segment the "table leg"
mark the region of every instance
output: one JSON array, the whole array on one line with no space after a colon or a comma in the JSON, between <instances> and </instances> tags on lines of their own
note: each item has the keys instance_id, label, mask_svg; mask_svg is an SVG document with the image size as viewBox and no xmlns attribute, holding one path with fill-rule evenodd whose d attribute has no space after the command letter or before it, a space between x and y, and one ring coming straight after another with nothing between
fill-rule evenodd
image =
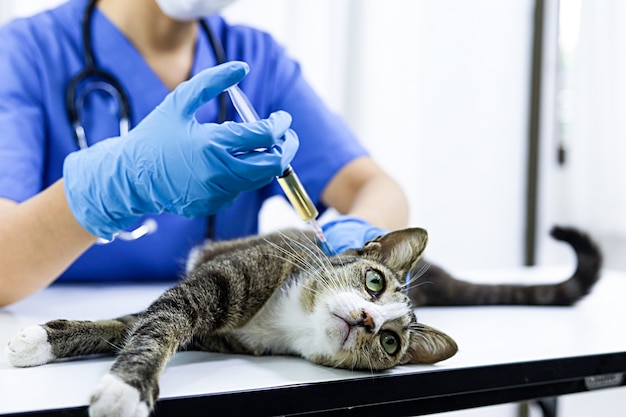
<instances>
[{"instance_id":1,"label":"table leg","mask_svg":"<svg viewBox=\"0 0 626 417\"><path fill-rule=\"evenodd\" d=\"M546 398L537 400L536 402L542 411L543 417L557 417L558 401L557 397L552 397L550 398Z\"/></svg>"},{"instance_id":2,"label":"table leg","mask_svg":"<svg viewBox=\"0 0 626 417\"><path fill-rule=\"evenodd\" d=\"M557 417L557 403L558 405L557 397L550 397L536 400L531 403L535 403L540 409L543 417ZM530 417L530 406L531 402L522 402L518 404L517 417Z\"/></svg>"}]
</instances>

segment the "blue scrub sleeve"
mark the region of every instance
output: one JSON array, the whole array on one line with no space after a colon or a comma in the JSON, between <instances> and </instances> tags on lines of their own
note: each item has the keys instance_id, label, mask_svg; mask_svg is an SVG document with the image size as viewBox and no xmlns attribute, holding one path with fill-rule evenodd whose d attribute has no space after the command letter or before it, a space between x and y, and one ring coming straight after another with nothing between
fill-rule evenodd
<instances>
[{"instance_id":1,"label":"blue scrub sleeve","mask_svg":"<svg viewBox=\"0 0 626 417\"><path fill-rule=\"evenodd\" d=\"M41 95L43 90L41 81L47 76L38 72L39 48L31 47L32 39L25 33L21 33L21 25L16 24L0 28L0 197L20 202L38 193L42 187L44 144L44 120Z\"/></svg>"}]
</instances>

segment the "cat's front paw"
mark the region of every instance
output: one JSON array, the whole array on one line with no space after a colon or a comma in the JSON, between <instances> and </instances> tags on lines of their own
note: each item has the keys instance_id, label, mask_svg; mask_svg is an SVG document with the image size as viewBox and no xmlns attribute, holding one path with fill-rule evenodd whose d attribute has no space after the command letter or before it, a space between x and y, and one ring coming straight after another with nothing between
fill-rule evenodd
<instances>
[{"instance_id":1,"label":"cat's front paw","mask_svg":"<svg viewBox=\"0 0 626 417\"><path fill-rule=\"evenodd\" d=\"M42 326L34 325L23 329L15 336L10 340L6 348L6 355L11 365L17 367L26 367L42 365L55 359L51 345L48 341L48 336L46 331Z\"/></svg>"},{"instance_id":2,"label":"cat's front paw","mask_svg":"<svg viewBox=\"0 0 626 417\"><path fill-rule=\"evenodd\" d=\"M90 417L147 417L150 412L148 405L141 400L139 391L125 382L116 375L110 373L102 377L91 398L89 410Z\"/></svg>"}]
</instances>

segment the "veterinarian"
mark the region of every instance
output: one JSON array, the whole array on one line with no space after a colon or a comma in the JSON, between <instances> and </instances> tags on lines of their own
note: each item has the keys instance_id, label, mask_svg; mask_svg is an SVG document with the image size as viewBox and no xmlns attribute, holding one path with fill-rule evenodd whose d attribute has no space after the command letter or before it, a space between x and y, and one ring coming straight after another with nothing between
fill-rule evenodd
<instances>
[{"instance_id":1,"label":"veterinarian","mask_svg":"<svg viewBox=\"0 0 626 417\"><path fill-rule=\"evenodd\" d=\"M180 278L185 257L192 246L208 238L227 239L258 233L258 213L265 200L282 192L274 180L290 162L320 211L332 206L342 215L323 226L330 245L339 251L359 245L387 230L406 227L408 212L406 199L400 188L369 155L343 122L325 106L304 79L299 67L268 34L248 27L231 26L216 14L229 0L70 0L51 10L9 23L0 30L0 305L8 305L56 281L86 281L175 280ZM238 81L263 119L254 123L236 123L235 112L220 93Z\"/></svg>"}]
</instances>

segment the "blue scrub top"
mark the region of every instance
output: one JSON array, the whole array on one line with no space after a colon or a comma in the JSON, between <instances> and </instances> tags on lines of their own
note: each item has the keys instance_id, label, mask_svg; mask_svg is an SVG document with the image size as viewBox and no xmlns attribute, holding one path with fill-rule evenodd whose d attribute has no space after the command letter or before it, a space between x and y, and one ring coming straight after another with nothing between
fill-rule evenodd
<instances>
[{"instance_id":1,"label":"blue scrub top","mask_svg":"<svg viewBox=\"0 0 626 417\"><path fill-rule=\"evenodd\" d=\"M60 179L65 155L78 149L66 112L65 89L72 78L84 68L80 25L88 0L71 0L56 8L28 18L14 20L0 29L0 196L22 202ZM320 200L322 191L332 177L350 161L367 153L344 123L324 105L304 79L299 66L267 33L243 26L229 25L219 16L211 16L205 21L222 42L228 60L246 61L250 66L250 73L240 84L262 118L279 109L288 111L293 117L292 127L300 137L300 149L292 164L320 212L325 209ZM156 216L158 232L131 242L115 241L110 245L95 245L84 254L60 277L60 281L108 281L175 280L181 276L187 254L191 248L205 239L207 218L189 219L167 214ZM113 74L125 88L129 97L133 127L162 101L169 91L130 42L103 14L96 10L91 29L94 56L99 67ZM265 188L241 195L230 208L216 215L215 239L227 239L258 233L258 211L266 199L282 192L275 182ZM89 95L82 110L82 120L89 144L118 135L117 104L109 97L95 91ZM216 65L215 55L203 31L199 31L192 73ZM213 100L198 111L197 119L202 122L217 122L218 100ZM238 120L229 102L228 120Z\"/></svg>"}]
</instances>

